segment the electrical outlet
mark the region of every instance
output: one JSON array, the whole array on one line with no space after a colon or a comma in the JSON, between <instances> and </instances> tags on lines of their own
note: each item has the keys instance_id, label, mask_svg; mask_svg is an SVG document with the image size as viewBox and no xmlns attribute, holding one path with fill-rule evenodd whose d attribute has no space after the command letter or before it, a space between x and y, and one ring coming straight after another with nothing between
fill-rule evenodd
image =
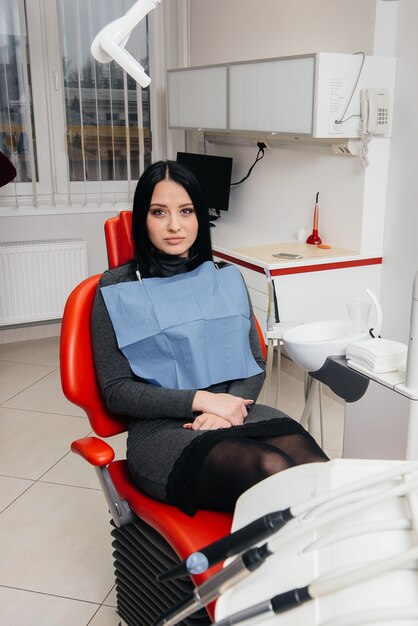
<instances>
[{"instance_id":1,"label":"electrical outlet","mask_svg":"<svg viewBox=\"0 0 418 626\"><path fill-rule=\"evenodd\" d=\"M257 148L258 147L258 143L262 143L265 145L266 149L270 149L270 146L266 140L267 139L262 138L258 138L253 140L252 139L253 146L254 144Z\"/></svg>"}]
</instances>

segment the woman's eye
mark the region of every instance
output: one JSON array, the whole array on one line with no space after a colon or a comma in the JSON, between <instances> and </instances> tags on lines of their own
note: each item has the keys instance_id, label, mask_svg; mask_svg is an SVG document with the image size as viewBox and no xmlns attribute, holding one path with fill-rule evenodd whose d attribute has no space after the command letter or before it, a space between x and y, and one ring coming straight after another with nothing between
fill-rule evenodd
<instances>
[{"instance_id":1,"label":"woman's eye","mask_svg":"<svg viewBox=\"0 0 418 626\"><path fill-rule=\"evenodd\" d=\"M152 209L151 211L151 215L156 216L160 216L164 215L164 211L161 209Z\"/></svg>"},{"instance_id":2,"label":"woman's eye","mask_svg":"<svg viewBox=\"0 0 418 626\"><path fill-rule=\"evenodd\" d=\"M190 207L182 209L182 214L189 215L193 213L194 211L194 207Z\"/></svg>"}]
</instances>

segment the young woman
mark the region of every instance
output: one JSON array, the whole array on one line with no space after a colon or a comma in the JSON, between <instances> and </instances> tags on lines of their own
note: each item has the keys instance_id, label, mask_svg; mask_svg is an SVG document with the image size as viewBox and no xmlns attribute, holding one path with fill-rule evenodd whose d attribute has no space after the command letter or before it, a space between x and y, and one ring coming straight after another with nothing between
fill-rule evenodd
<instances>
[{"instance_id":1,"label":"young woman","mask_svg":"<svg viewBox=\"0 0 418 626\"><path fill-rule=\"evenodd\" d=\"M239 494L266 477L295 465L328 460L326 456L310 435L295 421L276 409L255 403L262 386L265 366L248 294L237 268L228 264L214 265L212 257L208 214L199 185L191 173L174 161L153 163L140 178L134 197L132 227L137 256L132 262L104 273L95 300L92 318L93 346L98 379L107 406L114 413L130 417L127 458L132 476L142 490L152 497L175 505L191 516L198 508L232 511Z\"/></svg>"}]
</instances>

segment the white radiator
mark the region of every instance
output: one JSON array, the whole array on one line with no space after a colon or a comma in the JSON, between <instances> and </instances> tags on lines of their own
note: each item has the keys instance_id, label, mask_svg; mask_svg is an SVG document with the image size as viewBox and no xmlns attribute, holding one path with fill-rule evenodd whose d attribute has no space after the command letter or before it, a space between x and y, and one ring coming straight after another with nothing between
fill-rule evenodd
<instances>
[{"instance_id":1,"label":"white radiator","mask_svg":"<svg viewBox=\"0 0 418 626\"><path fill-rule=\"evenodd\" d=\"M0 326L62 318L64 307L69 294L75 286L87 277L87 263L86 242L80 239L8 242L0 243Z\"/></svg>"}]
</instances>

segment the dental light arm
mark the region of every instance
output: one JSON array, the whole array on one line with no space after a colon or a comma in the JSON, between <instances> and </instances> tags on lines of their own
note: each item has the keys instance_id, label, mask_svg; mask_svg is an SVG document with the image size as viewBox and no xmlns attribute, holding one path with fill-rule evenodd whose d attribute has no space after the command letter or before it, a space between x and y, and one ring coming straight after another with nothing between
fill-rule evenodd
<instances>
[{"instance_id":1,"label":"dental light arm","mask_svg":"<svg viewBox=\"0 0 418 626\"><path fill-rule=\"evenodd\" d=\"M91 45L91 53L96 60L102 63L108 63L113 60L119 65L137 82L143 87L147 87L151 81L150 77L145 73L144 69L141 65L130 53L126 51L125 47L132 31L136 26L148 13L159 5L162 0L138 0L122 17L115 20L106 25L96 36Z\"/></svg>"}]
</instances>

